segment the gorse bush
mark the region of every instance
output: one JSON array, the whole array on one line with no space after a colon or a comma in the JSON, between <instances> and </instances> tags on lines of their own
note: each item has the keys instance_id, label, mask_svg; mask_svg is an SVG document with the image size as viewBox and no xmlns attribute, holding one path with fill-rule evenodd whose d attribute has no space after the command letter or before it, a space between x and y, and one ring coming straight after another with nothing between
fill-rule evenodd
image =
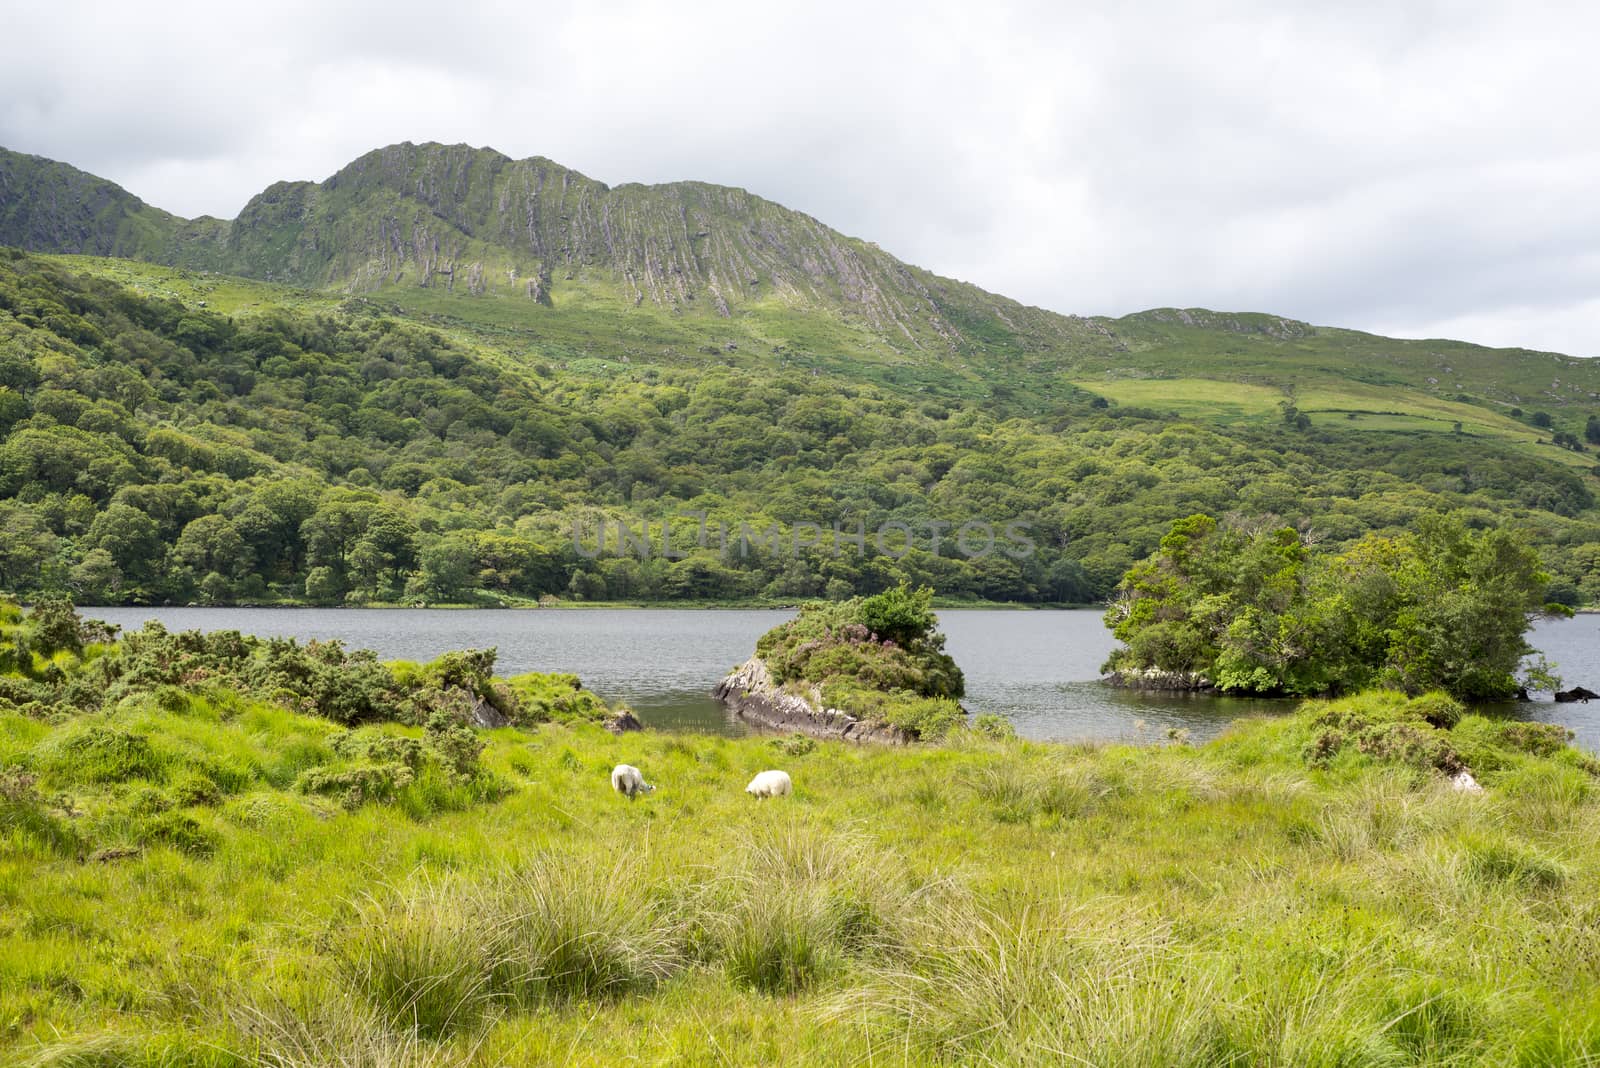
<instances>
[{"instance_id":1,"label":"gorse bush","mask_svg":"<svg viewBox=\"0 0 1600 1068\"><path fill-rule=\"evenodd\" d=\"M455 652L427 665L383 665L369 653L348 653L337 643L263 641L233 633L172 633L155 624L131 633L119 644L106 644L104 628L79 620L70 605L58 602L28 613L0 599L0 649L42 648L48 631L77 634L79 654L67 654L55 674L0 676L0 775L5 775L4 831L53 853L168 847L191 856L210 856L220 840L211 815L227 798L261 789L294 789L315 809L325 797L351 810L370 804L395 805L417 821L489 803L506 796L511 787L482 762L483 743L469 723L482 704L521 715L516 693L493 677L494 651ZM547 685L542 675L527 679L606 707L568 676Z\"/></svg>"}]
</instances>

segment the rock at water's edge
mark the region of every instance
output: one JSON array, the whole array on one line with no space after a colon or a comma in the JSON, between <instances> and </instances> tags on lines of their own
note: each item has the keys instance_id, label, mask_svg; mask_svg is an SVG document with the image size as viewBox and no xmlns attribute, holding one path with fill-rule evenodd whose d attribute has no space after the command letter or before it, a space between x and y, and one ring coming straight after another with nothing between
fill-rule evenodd
<instances>
[{"instance_id":1,"label":"rock at water's edge","mask_svg":"<svg viewBox=\"0 0 1600 1068\"><path fill-rule=\"evenodd\" d=\"M472 705L470 713L470 722L474 727L490 729L508 725L511 721L492 705L479 696L472 695Z\"/></svg>"},{"instance_id":2,"label":"rock at water's edge","mask_svg":"<svg viewBox=\"0 0 1600 1068\"><path fill-rule=\"evenodd\" d=\"M1217 687L1200 673L1169 671L1151 668L1149 669L1116 671L1104 676L1101 681L1108 684L1129 689L1165 692L1214 693Z\"/></svg>"},{"instance_id":3,"label":"rock at water's edge","mask_svg":"<svg viewBox=\"0 0 1600 1068\"><path fill-rule=\"evenodd\" d=\"M783 733L798 732L817 738L839 738L853 741L906 744L915 740L909 733L894 726L869 723L841 710L823 707L818 689L812 687L812 699L779 688L773 681L765 663L758 657L752 657L722 680L712 691L712 696L722 702L741 718L763 729Z\"/></svg>"},{"instance_id":4,"label":"rock at water's edge","mask_svg":"<svg viewBox=\"0 0 1600 1068\"><path fill-rule=\"evenodd\" d=\"M644 729L643 725L631 710L624 707L619 709L610 715L604 720L603 725L606 730L616 735L632 731L640 731Z\"/></svg>"}]
</instances>

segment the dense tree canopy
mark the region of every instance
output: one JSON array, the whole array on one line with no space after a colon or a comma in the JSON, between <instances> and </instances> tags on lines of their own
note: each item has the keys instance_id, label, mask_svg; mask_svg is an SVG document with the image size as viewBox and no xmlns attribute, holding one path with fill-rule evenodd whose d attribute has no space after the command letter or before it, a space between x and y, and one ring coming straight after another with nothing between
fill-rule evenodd
<instances>
[{"instance_id":1,"label":"dense tree canopy","mask_svg":"<svg viewBox=\"0 0 1600 1068\"><path fill-rule=\"evenodd\" d=\"M1524 637L1531 614L1541 609L1548 580L1526 538L1505 527L1471 530L1458 518L1429 513L1400 536L1369 534L1342 552L1316 552L1295 528L1225 522L1200 514L1175 522L1155 553L1128 570L1105 620L1125 646L1114 653L1107 668L1132 675L1152 671L1198 677L1227 692L1314 695L1385 685L1416 694L1439 689L1467 699L1502 699L1515 693L1517 667L1530 649Z\"/></svg>"},{"instance_id":2,"label":"dense tree canopy","mask_svg":"<svg viewBox=\"0 0 1600 1068\"><path fill-rule=\"evenodd\" d=\"M273 309L232 316L133 291L24 255L0 253L0 587L16 592L62 591L83 603L185 601L429 602L537 598L626 599L847 598L911 582L953 597L1084 603L1104 599L1178 516L1238 510L1304 524L1328 546L1349 547L1369 531L1394 536L1431 510L1453 510L1474 530L1513 521L1539 549L1559 601L1600 601L1600 531L1588 474L1484 439L1443 447L1436 437L1278 424L1223 426L1105 402L1067 386L1024 410L1002 399L929 398L920 388L789 367L647 366L591 359L511 361L456 333L387 317L366 301L332 314Z\"/></svg>"}]
</instances>

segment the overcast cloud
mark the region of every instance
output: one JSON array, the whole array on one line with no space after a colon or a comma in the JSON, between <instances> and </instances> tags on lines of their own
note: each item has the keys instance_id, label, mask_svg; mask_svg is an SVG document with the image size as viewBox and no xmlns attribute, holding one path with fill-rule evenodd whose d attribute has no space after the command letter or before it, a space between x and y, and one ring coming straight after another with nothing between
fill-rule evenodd
<instances>
[{"instance_id":1,"label":"overcast cloud","mask_svg":"<svg viewBox=\"0 0 1600 1068\"><path fill-rule=\"evenodd\" d=\"M1600 35L1600 7L1577 3L1103 3L722 3L440 3L326 4L301 0L262 5L0 1L0 145L71 162L178 214L231 216L274 179L323 179L366 150L399 140L461 142L551 158L611 184L692 178L745 187L938 272L1062 312L1117 315L1162 304L1270 311L1323 324L1600 355L1600 75L1592 51Z\"/></svg>"}]
</instances>

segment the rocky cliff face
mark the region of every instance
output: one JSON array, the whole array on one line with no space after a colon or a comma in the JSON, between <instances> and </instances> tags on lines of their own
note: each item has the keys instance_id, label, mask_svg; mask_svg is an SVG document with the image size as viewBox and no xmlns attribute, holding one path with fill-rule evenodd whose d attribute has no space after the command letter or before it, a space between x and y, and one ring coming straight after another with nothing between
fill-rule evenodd
<instances>
[{"instance_id":1,"label":"rocky cliff face","mask_svg":"<svg viewBox=\"0 0 1600 1068\"><path fill-rule=\"evenodd\" d=\"M367 291L395 285L434 287L469 296L496 291L543 303L559 300L565 286L621 304L726 318L755 303L838 313L900 348L952 352L974 342L1026 351L1104 335L1104 325L1025 306L902 263L871 243L847 237L806 216L736 188L694 182L610 187L542 157L514 160L488 148L404 143L369 152L323 182L279 182L252 199L232 222L180 219L150 207L115 185L58 163L0 150L0 242L35 250L118 255L293 284Z\"/></svg>"},{"instance_id":2,"label":"rocky cliff face","mask_svg":"<svg viewBox=\"0 0 1600 1068\"><path fill-rule=\"evenodd\" d=\"M171 236L184 221L150 206L117 185L63 163L0 149L0 243L34 250L153 259L167 253Z\"/></svg>"},{"instance_id":3,"label":"rocky cliff face","mask_svg":"<svg viewBox=\"0 0 1600 1068\"><path fill-rule=\"evenodd\" d=\"M758 657L752 657L722 680L713 690L712 696L726 705L742 718L762 729L784 733L799 732L813 737L893 744L906 744L914 740L904 731L888 725L868 723L844 711L825 707L814 686L809 697L780 688L774 683L764 662Z\"/></svg>"}]
</instances>

